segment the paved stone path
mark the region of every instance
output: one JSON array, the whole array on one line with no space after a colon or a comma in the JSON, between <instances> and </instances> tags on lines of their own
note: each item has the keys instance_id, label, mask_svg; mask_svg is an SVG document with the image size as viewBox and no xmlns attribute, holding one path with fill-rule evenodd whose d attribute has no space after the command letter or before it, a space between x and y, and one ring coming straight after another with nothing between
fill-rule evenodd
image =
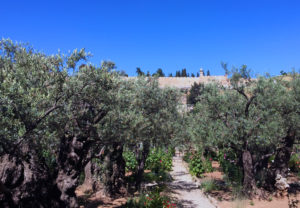
<instances>
[{"instance_id":1,"label":"paved stone path","mask_svg":"<svg viewBox=\"0 0 300 208\"><path fill-rule=\"evenodd\" d=\"M173 159L173 169L170 173L173 179L173 181L168 184L168 185L172 192L172 196L178 199L179 203L185 208L215 208L215 206L203 195L202 191L198 188L196 183L193 180L186 167L184 166L183 161L181 156L175 156Z\"/></svg>"}]
</instances>

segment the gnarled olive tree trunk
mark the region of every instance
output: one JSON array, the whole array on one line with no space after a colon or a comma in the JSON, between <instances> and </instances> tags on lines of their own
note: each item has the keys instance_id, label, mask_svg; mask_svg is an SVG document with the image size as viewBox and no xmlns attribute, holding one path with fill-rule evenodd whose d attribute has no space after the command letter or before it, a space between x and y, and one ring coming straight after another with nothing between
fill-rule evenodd
<instances>
[{"instance_id":1,"label":"gnarled olive tree trunk","mask_svg":"<svg viewBox=\"0 0 300 208\"><path fill-rule=\"evenodd\" d=\"M2 191L0 191L0 207L64 207L64 203L59 198L60 193L54 183L49 170L43 161L39 158L34 145L27 142L13 152L5 154L0 157L0 182Z\"/></svg>"},{"instance_id":2,"label":"gnarled olive tree trunk","mask_svg":"<svg viewBox=\"0 0 300 208\"><path fill-rule=\"evenodd\" d=\"M136 149L136 158L138 165L137 172L136 170L135 177L135 187L137 191L139 189L141 184L143 180L144 169L145 169L146 164L146 160L149 154L150 148L150 144L148 142L144 142L146 143L143 143L143 147L142 151L139 147Z\"/></svg>"},{"instance_id":3,"label":"gnarled olive tree trunk","mask_svg":"<svg viewBox=\"0 0 300 208\"><path fill-rule=\"evenodd\" d=\"M57 207L78 207L75 190L78 185L80 174L89 160L87 156L90 149L90 143L88 137L71 135L67 135L60 139L59 153L56 162L57 164L55 172L53 176L42 158L38 156L34 143L29 141L25 142L14 152L0 156L0 181L1 185L0 200L1 207Z\"/></svg>"},{"instance_id":4,"label":"gnarled olive tree trunk","mask_svg":"<svg viewBox=\"0 0 300 208\"><path fill-rule=\"evenodd\" d=\"M57 157L58 168L58 172L57 176L56 181L57 186L61 193L60 199L69 207L78 207L75 191L76 187L78 186L80 173L84 169L86 162L87 164L86 158L89 149L88 145L87 138L83 137L70 135L67 135L61 139L58 158Z\"/></svg>"},{"instance_id":5,"label":"gnarled olive tree trunk","mask_svg":"<svg viewBox=\"0 0 300 208\"><path fill-rule=\"evenodd\" d=\"M277 150L276 152L274 161L269 169L268 180L268 184L269 184L268 188L272 190L272 189L276 188L274 186L276 181L276 177L279 173L282 177L286 178L288 174L288 163L291 157L291 154L293 150L293 146L295 141L295 137L294 133L290 132L289 132L287 136L283 139L283 143L282 147Z\"/></svg>"},{"instance_id":6,"label":"gnarled olive tree trunk","mask_svg":"<svg viewBox=\"0 0 300 208\"><path fill-rule=\"evenodd\" d=\"M251 197L253 192L254 191L256 190L256 186L254 174L254 170L252 156L249 150L244 150L242 154L243 170L243 193L246 195Z\"/></svg>"},{"instance_id":7,"label":"gnarled olive tree trunk","mask_svg":"<svg viewBox=\"0 0 300 208\"><path fill-rule=\"evenodd\" d=\"M110 196L123 195L127 193L125 182L125 165L126 165L125 161L122 156L123 152L123 145L119 143L113 143L113 145L108 147L107 146L106 154L104 160L104 175L105 193Z\"/></svg>"}]
</instances>

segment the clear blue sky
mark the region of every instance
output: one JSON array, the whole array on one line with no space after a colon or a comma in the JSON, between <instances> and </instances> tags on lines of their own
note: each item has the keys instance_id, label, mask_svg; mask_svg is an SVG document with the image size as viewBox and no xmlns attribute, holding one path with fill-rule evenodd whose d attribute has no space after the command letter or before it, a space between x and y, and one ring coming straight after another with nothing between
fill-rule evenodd
<instances>
[{"instance_id":1,"label":"clear blue sky","mask_svg":"<svg viewBox=\"0 0 300 208\"><path fill-rule=\"evenodd\" d=\"M300 67L300 1L277 0L208 0L204 1L174 0L131 0L65 1L61 0L41 1L19 1L3 0L0 6L0 37L9 38L15 41L28 42L34 47L48 54L56 53L59 48L63 52L77 48L85 48L93 54L92 63L98 64L103 60L110 60L115 62L119 70L125 70L130 76L135 75L136 67L140 67L144 72L148 70L152 73L161 67L166 74L185 68L190 72L196 73L201 66L205 71L209 69L212 75L220 75L225 74L220 64L221 60L232 66L248 65L256 73L263 74L267 72L273 75L279 74L281 70L290 71L294 66L297 71Z\"/></svg>"}]
</instances>

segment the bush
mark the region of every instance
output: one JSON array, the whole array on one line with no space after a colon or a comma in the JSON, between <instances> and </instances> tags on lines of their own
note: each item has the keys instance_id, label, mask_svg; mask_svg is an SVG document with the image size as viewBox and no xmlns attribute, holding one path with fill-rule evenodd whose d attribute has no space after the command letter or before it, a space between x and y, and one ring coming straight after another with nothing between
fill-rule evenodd
<instances>
[{"instance_id":1,"label":"bush","mask_svg":"<svg viewBox=\"0 0 300 208\"><path fill-rule=\"evenodd\" d=\"M188 163L190 162L192 157L192 153L190 152L186 152L183 157L183 160Z\"/></svg>"},{"instance_id":2,"label":"bush","mask_svg":"<svg viewBox=\"0 0 300 208\"><path fill-rule=\"evenodd\" d=\"M299 153L297 154L292 154L291 159L290 157L289 165L288 163L290 170L291 168L291 171L295 172L299 172L300 170L300 155Z\"/></svg>"},{"instance_id":3,"label":"bush","mask_svg":"<svg viewBox=\"0 0 300 208\"><path fill-rule=\"evenodd\" d=\"M169 146L168 151L172 156L175 156L175 152L176 152L175 148L171 147L170 148Z\"/></svg>"},{"instance_id":4,"label":"bush","mask_svg":"<svg viewBox=\"0 0 300 208\"><path fill-rule=\"evenodd\" d=\"M210 160L203 160L200 152L198 152L189 157L190 160L189 165L189 169L192 175L194 175L198 177L201 177L203 173L208 172L212 172L213 168Z\"/></svg>"},{"instance_id":5,"label":"bush","mask_svg":"<svg viewBox=\"0 0 300 208\"><path fill-rule=\"evenodd\" d=\"M211 179L209 180L203 181L201 184L201 188L202 188L204 192L208 193L214 190L219 190L219 189L218 185L217 185L215 180Z\"/></svg>"},{"instance_id":6,"label":"bush","mask_svg":"<svg viewBox=\"0 0 300 208\"><path fill-rule=\"evenodd\" d=\"M233 153L220 151L219 154L218 159L223 171L228 178L228 179L230 182L234 182L236 184L242 184L243 177L243 173L241 167L240 167L236 164L238 160L237 156Z\"/></svg>"},{"instance_id":7,"label":"bush","mask_svg":"<svg viewBox=\"0 0 300 208\"><path fill-rule=\"evenodd\" d=\"M128 151L124 151L123 153L123 157L126 163L126 172L131 171L135 171L137 167L137 163L136 158L133 152Z\"/></svg>"},{"instance_id":8,"label":"bush","mask_svg":"<svg viewBox=\"0 0 300 208\"><path fill-rule=\"evenodd\" d=\"M159 189L156 190L148 194L142 195L138 198L133 199L129 199L126 204L121 207L125 208L175 208L177 204L171 203L169 198L165 196L161 196L160 191Z\"/></svg>"},{"instance_id":9,"label":"bush","mask_svg":"<svg viewBox=\"0 0 300 208\"><path fill-rule=\"evenodd\" d=\"M156 182L171 182L172 180L172 178L168 172L162 171L158 173L151 172L147 173L144 173L144 180L145 182L149 182L150 183L155 181Z\"/></svg>"},{"instance_id":10,"label":"bush","mask_svg":"<svg viewBox=\"0 0 300 208\"><path fill-rule=\"evenodd\" d=\"M163 150L160 148L155 148L151 150L149 155L146 161L146 169L149 169L154 172L157 173L165 171L170 171L172 168L172 151L167 150Z\"/></svg>"}]
</instances>

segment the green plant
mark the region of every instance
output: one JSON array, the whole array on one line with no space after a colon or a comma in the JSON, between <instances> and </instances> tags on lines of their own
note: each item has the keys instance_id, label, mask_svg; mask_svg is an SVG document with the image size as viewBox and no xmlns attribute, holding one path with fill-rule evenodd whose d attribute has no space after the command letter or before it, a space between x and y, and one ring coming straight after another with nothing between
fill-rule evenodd
<instances>
[{"instance_id":1,"label":"green plant","mask_svg":"<svg viewBox=\"0 0 300 208\"><path fill-rule=\"evenodd\" d=\"M134 171L136 169L137 165L136 157L135 156L133 152L129 151L124 151L123 153L123 157L126 163L126 172L130 171Z\"/></svg>"},{"instance_id":2,"label":"green plant","mask_svg":"<svg viewBox=\"0 0 300 208\"><path fill-rule=\"evenodd\" d=\"M217 185L215 180L213 179L208 179L210 180L206 180L201 183L201 188L202 188L204 192L208 193L214 190L218 190L219 189L218 185Z\"/></svg>"},{"instance_id":3,"label":"green plant","mask_svg":"<svg viewBox=\"0 0 300 208\"><path fill-rule=\"evenodd\" d=\"M296 154L292 154L291 159L290 157L289 163L288 165L290 169L294 172L299 172L300 170L300 156L299 152L298 154L294 153Z\"/></svg>"},{"instance_id":4,"label":"green plant","mask_svg":"<svg viewBox=\"0 0 300 208\"><path fill-rule=\"evenodd\" d=\"M183 157L183 160L188 163L189 163L192 157L192 153L190 152L186 152Z\"/></svg>"},{"instance_id":5,"label":"green plant","mask_svg":"<svg viewBox=\"0 0 300 208\"><path fill-rule=\"evenodd\" d=\"M143 177L145 182L168 182L172 181L172 179L169 173L165 171L161 171L163 172L156 173L154 172L144 173L144 177Z\"/></svg>"},{"instance_id":6,"label":"green plant","mask_svg":"<svg viewBox=\"0 0 300 208\"><path fill-rule=\"evenodd\" d=\"M213 172L213 170L211 158L208 159L207 158L204 162L203 160L203 164L205 171L206 172Z\"/></svg>"},{"instance_id":7,"label":"green plant","mask_svg":"<svg viewBox=\"0 0 300 208\"><path fill-rule=\"evenodd\" d=\"M168 153L173 156L175 156L175 153L176 151L174 147L168 147Z\"/></svg>"},{"instance_id":8,"label":"green plant","mask_svg":"<svg viewBox=\"0 0 300 208\"><path fill-rule=\"evenodd\" d=\"M201 177L203 173L208 172L212 172L213 170L211 160L204 160L202 156L201 152L197 152L192 155L189 156L189 161L190 159L189 165L189 169L192 175L194 175L198 177Z\"/></svg>"},{"instance_id":9,"label":"green plant","mask_svg":"<svg viewBox=\"0 0 300 208\"><path fill-rule=\"evenodd\" d=\"M156 190L151 192L148 194L144 194L137 198L133 199L129 199L126 204L121 207L123 208L175 208L176 206L176 204L172 203L171 202L169 198L160 194L161 190L160 189L156 189Z\"/></svg>"},{"instance_id":10,"label":"green plant","mask_svg":"<svg viewBox=\"0 0 300 208\"><path fill-rule=\"evenodd\" d=\"M243 175L242 168L240 167L236 164L238 160L237 156L236 154L232 152L220 151L218 156L218 160L223 171L227 177L229 181L235 184L240 184L242 183Z\"/></svg>"},{"instance_id":11,"label":"green plant","mask_svg":"<svg viewBox=\"0 0 300 208\"><path fill-rule=\"evenodd\" d=\"M189 164L189 168L192 175L194 175L198 177L201 177L202 175L205 171L205 170L202 159L202 155L199 153L197 153L193 155L191 160Z\"/></svg>"},{"instance_id":12,"label":"green plant","mask_svg":"<svg viewBox=\"0 0 300 208\"><path fill-rule=\"evenodd\" d=\"M164 150L160 148L153 148L150 152L150 153L146 161L146 168L157 173L165 171L170 171L172 168L172 157L173 152L168 150Z\"/></svg>"},{"instance_id":13,"label":"green plant","mask_svg":"<svg viewBox=\"0 0 300 208\"><path fill-rule=\"evenodd\" d=\"M254 202L252 201L250 201L250 205L253 206L254 206Z\"/></svg>"}]
</instances>

